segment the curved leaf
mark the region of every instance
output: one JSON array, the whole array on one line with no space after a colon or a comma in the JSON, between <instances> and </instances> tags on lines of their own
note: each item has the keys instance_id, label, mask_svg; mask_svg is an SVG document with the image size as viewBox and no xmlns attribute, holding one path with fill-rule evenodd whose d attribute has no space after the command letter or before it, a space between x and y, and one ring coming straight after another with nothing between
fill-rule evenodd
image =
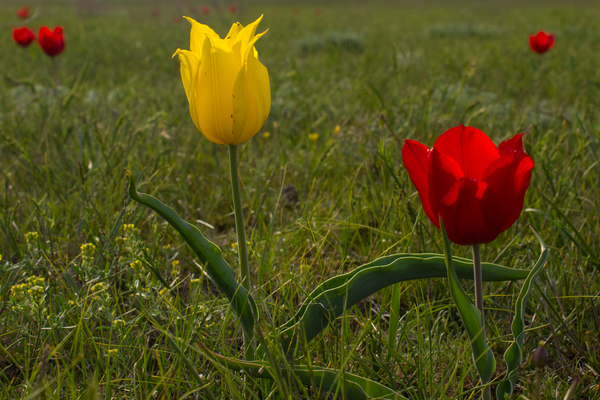
<instances>
[{"instance_id":1,"label":"curved leaf","mask_svg":"<svg viewBox=\"0 0 600 400\"><path fill-rule=\"evenodd\" d=\"M344 311L365 298L388 286L398 282L419 279L448 276L443 254L400 254L382 257L360 267L346 274L336 276L322 283L310 294L294 317L280 327L280 331L284 348L289 355L294 350L298 335L303 335L308 343L316 336L333 320L344 313ZM524 279L529 271L509 268L491 263L483 263L483 279L487 281L500 281ZM462 258L456 258L454 262L458 276L465 279L473 279L472 261Z\"/></svg>"},{"instance_id":2,"label":"curved leaf","mask_svg":"<svg viewBox=\"0 0 600 400\"><path fill-rule=\"evenodd\" d=\"M547 261L549 250L539 235L531 228L539 242L541 247L541 254L525 281L517 299L515 306L515 315L511 327L514 339L513 343L509 346L504 355L504 359L507 367L507 371L504 380L497 385L496 396L498 400L504 400L506 396L511 396L516 382L518 372L518 368L522 361L522 347L524 339L526 325L524 320L527 302L531 290L540 271Z\"/></svg>"},{"instance_id":3,"label":"curved leaf","mask_svg":"<svg viewBox=\"0 0 600 400\"><path fill-rule=\"evenodd\" d=\"M493 353L487 343L483 334L483 327L481 323L481 314L463 288L458 279L459 278L452 258L450 244L443 223L440 217L440 223L443 236L443 241L445 257L448 273L448 281L452 297L464 324L471 343L473 359L483 384L487 384L490 380L495 369L495 361ZM485 278L485 267L482 262L482 270ZM471 277L473 276L472 267L471 265Z\"/></svg>"},{"instance_id":4,"label":"curved leaf","mask_svg":"<svg viewBox=\"0 0 600 400\"><path fill-rule=\"evenodd\" d=\"M314 384L318 388L331 392L338 390L338 385L343 384L348 399L353 400L369 400L374 399L397 400L407 400L406 398L389 388L379 383L363 377L345 372L343 374L333 369L315 367L299 366L295 366L293 369L294 374L300 381L304 385L309 386ZM274 372L268 363L255 361L244 361L223 356L212 352L200 343L200 352L214 363L224 366L235 371L243 371L254 378L269 379L274 380Z\"/></svg>"},{"instance_id":5,"label":"curved leaf","mask_svg":"<svg viewBox=\"0 0 600 400\"><path fill-rule=\"evenodd\" d=\"M152 209L166 220L181 236L205 265L205 270L210 279L224 292L232 306L234 312L241 322L244 331L253 336L254 330L254 315L257 315L257 309L253 299L246 289L236 281L231 268L223 258L220 248L206 238L198 228L182 219L174 210L150 195L137 192L135 180L131 172L127 171L129 178L129 194L132 199Z\"/></svg>"}]
</instances>

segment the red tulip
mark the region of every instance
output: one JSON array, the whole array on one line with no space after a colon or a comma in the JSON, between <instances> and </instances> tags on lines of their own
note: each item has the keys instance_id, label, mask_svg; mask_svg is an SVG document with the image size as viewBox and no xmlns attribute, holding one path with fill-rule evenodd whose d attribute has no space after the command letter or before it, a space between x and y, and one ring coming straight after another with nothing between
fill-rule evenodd
<instances>
[{"instance_id":1,"label":"red tulip","mask_svg":"<svg viewBox=\"0 0 600 400\"><path fill-rule=\"evenodd\" d=\"M153 10L151 11L153 16L158 16L159 12L158 8L154 7L156 8L151 9Z\"/></svg>"},{"instance_id":2,"label":"red tulip","mask_svg":"<svg viewBox=\"0 0 600 400\"><path fill-rule=\"evenodd\" d=\"M25 5L16 11L17 16L21 18L22 19L27 19L29 16L29 7Z\"/></svg>"},{"instance_id":3,"label":"red tulip","mask_svg":"<svg viewBox=\"0 0 600 400\"><path fill-rule=\"evenodd\" d=\"M532 51L542 54L554 46L554 34L547 35L544 31L540 31L535 35L530 36L529 41L530 46Z\"/></svg>"},{"instance_id":4,"label":"red tulip","mask_svg":"<svg viewBox=\"0 0 600 400\"><path fill-rule=\"evenodd\" d=\"M438 138L431 149L413 140L406 140L402 150L403 161L413 183L417 189L424 210L429 219L439 228L439 218L443 219L449 239L460 245L470 245L488 243L492 241L516 221L522 210L525 192L529 186L534 161L523 151L522 140L522 133L496 147L490 138L478 129L461 125L447 131Z\"/></svg>"},{"instance_id":5,"label":"red tulip","mask_svg":"<svg viewBox=\"0 0 600 400\"><path fill-rule=\"evenodd\" d=\"M35 40L35 36L33 32L29 28L25 27L19 28L13 28L13 40L18 44L23 47L27 47Z\"/></svg>"},{"instance_id":6,"label":"red tulip","mask_svg":"<svg viewBox=\"0 0 600 400\"><path fill-rule=\"evenodd\" d=\"M210 7L206 5L202 7L202 13L205 15L209 14L210 11Z\"/></svg>"},{"instance_id":7,"label":"red tulip","mask_svg":"<svg viewBox=\"0 0 600 400\"><path fill-rule=\"evenodd\" d=\"M174 16L173 18L173 22L175 23L179 23L181 20L182 19L178 16Z\"/></svg>"},{"instance_id":8,"label":"red tulip","mask_svg":"<svg viewBox=\"0 0 600 400\"><path fill-rule=\"evenodd\" d=\"M45 53L52 57L58 55L63 51L65 46L64 42L63 33L63 28L57 25L52 32L47 26L42 26L39 31L38 38L39 43Z\"/></svg>"},{"instance_id":9,"label":"red tulip","mask_svg":"<svg viewBox=\"0 0 600 400\"><path fill-rule=\"evenodd\" d=\"M316 15L320 15L321 13L321 9L319 8L315 8L314 10L314 14Z\"/></svg>"},{"instance_id":10,"label":"red tulip","mask_svg":"<svg viewBox=\"0 0 600 400\"><path fill-rule=\"evenodd\" d=\"M229 12L231 13L235 13L237 9L237 7L233 4L231 4L228 8Z\"/></svg>"}]
</instances>

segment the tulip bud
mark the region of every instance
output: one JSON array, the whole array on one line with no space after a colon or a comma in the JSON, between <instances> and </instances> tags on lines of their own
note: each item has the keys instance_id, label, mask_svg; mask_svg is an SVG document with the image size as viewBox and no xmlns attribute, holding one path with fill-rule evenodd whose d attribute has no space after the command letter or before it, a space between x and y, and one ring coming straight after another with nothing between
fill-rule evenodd
<instances>
[{"instance_id":1,"label":"tulip bud","mask_svg":"<svg viewBox=\"0 0 600 400\"><path fill-rule=\"evenodd\" d=\"M543 342L542 343L541 341L539 346L536 350L533 355L533 364L537 367L535 368L543 369L546 364L548 363L549 359L548 353Z\"/></svg>"}]
</instances>

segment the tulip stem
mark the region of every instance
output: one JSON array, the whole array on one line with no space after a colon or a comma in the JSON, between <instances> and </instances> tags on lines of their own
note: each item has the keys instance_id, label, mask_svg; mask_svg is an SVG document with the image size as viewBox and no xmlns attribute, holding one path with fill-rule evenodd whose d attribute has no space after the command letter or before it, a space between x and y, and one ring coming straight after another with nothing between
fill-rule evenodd
<instances>
[{"instance_id":1,"label":"tulip stem","mask_svg":"<svg viewBox=\"0 0 600 400\"><path fill-rule=\"evenodd\" d=\"M484 342L485 340L485 329L484 310L483 299L482 276L480 245L473 245L473 254L474 276L475 301L477 309L480 311L481 319L482 332L481 332ZM491 388L488 384L483 390L483 395L482 399L487 400L492 400L491 392ZM484 382L482 383L486 384L489 382Z\"/></svg>"},{"instance_id":2,"label":"tulip stem","mask_svg":"<svg viewBox=\"0 0 600 400\"><path fill-rule=\"evenodd\" d=\"M485 340L485 330L484 311L483 300L482 277L481 257L480 250L480 245L473 245L473 252L474 274L475 303L477 308L480 312L481 316L482 333Z\"/></svg>"},{"instance_id":3,"label":"tulip stem","mask_svg":"<svg viewBox=\"0 0 600 400\"><path fill-rule=\"evenodd\" d=\"M237 145L229 145L230 174L231 178L234 209L236 227L236 231L238 239L238 255L240 263L240 278L242 286L250 293L251 286L249 270L247 244L245 232L243 212L240 190L238 168ZM254 345L253 332L244 332L245 354L245 360L254 360Z\"/></svg>"}]
</instances>

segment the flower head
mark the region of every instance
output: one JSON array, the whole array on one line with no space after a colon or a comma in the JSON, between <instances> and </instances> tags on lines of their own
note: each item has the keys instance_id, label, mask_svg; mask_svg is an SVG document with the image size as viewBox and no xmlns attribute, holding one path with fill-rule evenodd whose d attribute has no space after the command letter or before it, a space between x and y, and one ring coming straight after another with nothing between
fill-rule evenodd
<instances>
[{"instance_id":1,"label":"flower head","mask_svg":"<svg viewBox=\"0 0 600 400\"><path fill-rule=\"evenodd\" d=\"M447 131L438 138L431 149L413 140L406 140L402 150L403 161L413 183L417 189L426 215L439 228L439 217L443 220L449 239L460 245L467 245L489 243L516 221L522 210L525 193L530 184L531 171L534 166L533 160L523 150L521 133L497 147L486 134L474 128L461 125Z\"/></svg>"},{"instance_id":2,"label":"flower head","mask_svg":"<svg viewBox=\"0 0 600 400\"><path fill-rule=\"evenodd\" d=\"M29 7L26 5L16 11L17 16L22 19L27 19L29 16Z\"/></svg>"},{"instance_id":3,"label":"flower head","mask_svg":"<svg viewBox=\"0 0 600 400\"><path fill-rule=\"evenodd\" d=\"M14 28L12 37L14 41L18 44L23 47L27 47L35 40L35 36L33 32L29 28L25 27L19 28Z\"/></svg>"},{"instance_id":4,"label":"flower head","mask_svg":"<svg viewBox=\"0 0 600 400\"><path fill-rule=\"evenodd\" d=\"M258 59L258 54L253 44L267 32L254 35L262 17L245 27L238 23L234 23L226 37L222 39L209 27L185 16L192 25L190 50L177 50L174 54L179 56L182 81L190 107L190 111L193 122L206 138L215 143L236 145L250 139L260 130L269 114L271 99L268 71Z\"/></svg>"},{"instance_id":5,"label":"flower head","mask_svg":"<svg viewBox=\"0 0 600 400\"><path fill-rule=\"evenodd\" d=\"M59 54L64 50L65 46L63 34L63 28L57 25L52 32L47 26L42 26L39 31L38 38L39 43L45 53L50 56L53 57Z\"/></svg>"},{"instance_id":6,"label":"flower head","mask_svg":"<svg viewBox=\"0 0 600 400\"><path fill-rule=\"evenodd\" d=\"M202 7L202 12L205 16L206 15L210 13L210 7L206 5Z\"/></svg>"},{"instance_id":7,"label":"flower head","mask_svg":"<svg viewBox=\"0 0 600 400\"><path fill-rule=\"evenodd\" d=\"M237 7L233 4L232 4L228 7L228 11L231 13L235 13L237 11Z\"/></svg>"},{"instance_id":8,"label":"flower head","mask_svg":"<svg viewBox=\"0 0 600 400\"><path fill-rule=\"evenodd\" d=\"M554 46L554 34L548 34L544 31L540 31L535 35L530 36L529 41L530 46L532 51L539 53L543 53L547 51Z\"/></svg>"}]
</instances>

